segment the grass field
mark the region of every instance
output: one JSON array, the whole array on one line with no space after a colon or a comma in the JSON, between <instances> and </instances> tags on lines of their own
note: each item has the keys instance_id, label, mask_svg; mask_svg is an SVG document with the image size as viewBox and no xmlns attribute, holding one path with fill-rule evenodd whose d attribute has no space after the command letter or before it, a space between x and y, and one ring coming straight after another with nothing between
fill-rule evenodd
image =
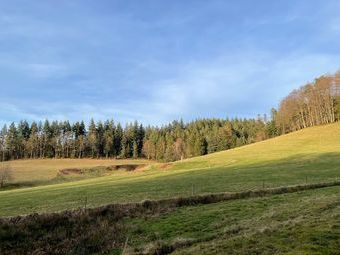
<instances>
[{"instance_id":1,"label":"grass field","mask_svg":"<svg viewBox=\"0 0 340 255\"><path fill-rule=\"evenodd\" d=\"M232 194L197 196L186 198L151 201L121 205L111 205L98 208L50 214L31 215L27 217L18 217L6 219L0 218L0 253L4 255L17 254L128 254L229 254L321 254L338 255L340 248L340 182L315 185L303 185L286 188L266 189L253 192L241 192Z\"/></svg>"},{"instance_id":2,"label":"grass field","mask_svg":"<svg viewBox=\"0 0 340 255\"><path fill-rule=\"evenodd\" d=\"M290 194L277 195L268 197L245 199L206 205L190 206L178 209L172 212L126 220L127 232L130 242L127 254L157 254L156 251L172 250L176 254L297 254L325 254L333 255L340 254L340 186L314 190Z\"/></svg>"},{"instance_id":3,"label":"grass field","mask_svg":"<svg viewBox=\"0 0 340 255\"><path fill-rule=\"evenodd\" d=\"M230 150L178 162L166 167L160 164L155 164L148 169L142 171L130 172L118 171L113 174L100 177L68 182L34 187L0 191L0 216L7 216L37 212L50 212L81 207L85 204L92 207L105 204L117 202L139 201L145 199L154 199L178 196L186 196L194 194L204 194L212 192L237 191L267 187L272 187L313 182L325 181L340 177L340 124L336 123L331 125L310 128L258 143ZM17 179L28 180L30 175L37 176L36 172L41 160L29 162L33 167L27 169L23 168L15 174ZM59 167L49 166L49 162L59 162L59 160L43 161L46 168L39 171L44 176L52 176ZM88 166L92 160L80 160L78 166L75 160L72 167ZM15 171L25 162L13 161ZM63 168L69 167L67 161L60 161ZM107 164L113 164L109 160Z\"/></svg>"},{"instance_id":4,"label":"grass field","mask_svg":"<svg viewBox=\"0 0 340 255\"><path fill-rule=\"evenodd\" d=\"M24 183L29 182L31 183L51 180L57 177L58 172L63 169L72 168L77 168L84 169L102 166L107 166L123 164L145 164L150 162L143 160L121 160L99 159L40 159L38 160L21 160L11 161L10 165L13 170L13 178L12 183Z\"/></svg>"},{"instance_id":5,"label":"grass field","mask_svg":"<svg viewBox=\"0 0 340 255\"><path fill-rule=\"evenodd\" d=\"M340 248L340 186L334 186L277 195L270 193L264 197L251 197L215 203L193 205L189 203L179 207L164 206L144 207L129 216L123 206L117 205L117 211L109 211L105 209L81 210L71 213L50 214L9 220L10 224L0 220L0 253L8 254L25 253L47 250L47 253L58 250L62 253L77 254L82 253L91 254L105 250L115 254L291 254L321 254L338 255ZM92 207L113 203L136 202L147 199L157 199L209 194L213 192L232 192L328 181L340 180L340 123L311 128L258 143L230 150L168 164L142 161L90 160L42 160L16 161L10 162L14 172L14 183L33 183L34 187L21 187L0 191L0 216L11 216L36 212L53 212L69 209ZM100 176L90 176L77 180L69 179L59 183L53 182L59 170L68 168L95 169L118 164L148 164L149 166L136 171L112 171Z\"/></svg>"}]
</instances>

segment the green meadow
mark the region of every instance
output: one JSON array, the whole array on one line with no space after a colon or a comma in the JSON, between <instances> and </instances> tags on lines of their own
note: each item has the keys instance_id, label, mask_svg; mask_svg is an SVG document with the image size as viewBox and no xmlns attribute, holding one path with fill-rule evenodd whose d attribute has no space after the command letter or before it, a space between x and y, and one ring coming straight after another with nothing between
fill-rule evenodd
<instances>
[{"instance_id":1,"label":"green meadow","mask_svg":"<svg viewBox=\"0 0 340 255\"><path fill-rule=\"evenodd\" d=\"M13 171L19 171L15 164L22 166L20 171L25 173L25 177L14 173L17 177L17 185L31 177L36 178L37 184L30 187L20 187L0 191L0 216L10 216L34 213L53 212L69 209L98 206L113 203L135 202L147 199L155 199L195 195L216 192L230 192L247 190L334 180L340 177L340 123L310 128L239 148L181 161L170 164L163 164L143 161L147 166L135 171L112 171L108 174L87 178L63 181L56 183L43 182L39 184L39 178L43 180L46 170L47 180L53 179L57 169L55 165L59 160L29 160L30 167L25 170L22 167L26 161L13 161ZM80 161L68 160L61 160L63 168L71 167L90 168L116 164L113 162L107 162L103 163L89 160ZM45 168L39 168L42 161ZM92 162L88 166L86 162ZM125 162L115 162L120 164Z\"/></svg>"},{"instance_id":2,"label":"green meadow","mask_svg":"<svg viewBox=\"0 0 340 255\"><path fill-rule=\"evenodd\" d=\"M126 220L127 232L129 243L126 254L156 254L161 251L167 250L173 254L261 254L327 254L332 255L339 254L340 248L340 187L335 187L313 190L289 194L276 195L268 197L244 199L213 204L192 206L177 209L173 212Z\"/></svg>"}]
</instances>

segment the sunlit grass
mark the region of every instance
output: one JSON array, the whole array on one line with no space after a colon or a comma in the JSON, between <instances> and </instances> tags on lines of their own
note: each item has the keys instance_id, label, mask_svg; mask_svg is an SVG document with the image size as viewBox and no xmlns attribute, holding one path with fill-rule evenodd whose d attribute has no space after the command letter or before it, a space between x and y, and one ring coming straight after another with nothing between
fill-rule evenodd
<instances>
[{"instance_id":1,"label":"sunlit grass","mask_svg":"<svg viewBox=\"0 0 340 255\"><path fill-rule=\"evenodd\" d=\"M340 177L340 125L337 123L330 125L310 128L269 140L235 149L177 162L169 167L163 168L156 164L143 171L129 172L118 171L111 175L89 179L35 187L10 190L0 192L0 215L4 216L37 212L49 212L82 207L86 201L88 207L117 202L139 201L145 199L152 199L214 192L235 191L267 187L283 186L311 182L325 181ZM18 171L24 176L16 177L28 180L30 175L34 178L45 171L50 172L52 176L57 169L66 167L62 160L46 160L38 171L39 166L38 162L34 162L35 166ZM114 164L110 161L74 160L73 167L87 167L98 165L98 162ZM47 170L49 166L49 161L59 165ZM13 165L21 163L13 161Z\"/></svg>"},{"instance_id":2,"label":"sunlit grass","mask_svg":"<svg viewBox=\"0 0 340 255\"><path fill-rule=\"evenodd\" d=\"M13 170L13 178L12 182L15 183L27 182L42 181L47 181L52 179L56 177L59 170L70 168L88 168L100 166L106 166L122 164L128 164L151 163L145 160L124 160L102 159L34 159L30 160L17 160L9 162L10 165Z\"/></svg>"}]
</instances>

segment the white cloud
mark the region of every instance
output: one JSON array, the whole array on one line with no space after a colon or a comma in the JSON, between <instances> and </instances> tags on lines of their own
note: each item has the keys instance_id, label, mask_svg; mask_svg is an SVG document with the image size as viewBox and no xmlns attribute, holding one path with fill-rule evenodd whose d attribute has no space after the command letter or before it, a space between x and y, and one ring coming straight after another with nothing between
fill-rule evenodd
<instances>
[{"instance_id":1,"label":"white cloud","mask_svg":"<svg viewBox=\"0 0 340 255\"><path fill-rule=\"evenodd\" d=\"M134 97L124 99L118 102L114 100L110 101L95 97L91 100L86 99L74 102L69 99L58 98L54 100L42 99L31 102L27 99L15 105L8 99L0 104L0 116L8 116L12 120L26 119L31 120L42 120L46 118L61 120L69 119L74 121L83 119L87 121L92 117L97 120L103 120L109 118L113 118L124 123L139 120L146 124L162 124L178 118L190 119L200 117L222 117L231 116L254 117L263 110L267 111L278 104L279 100L292 90L327 72L334 72L339 68L338 61L340 56L324 54L308 54L304 52L297 52L275 59L270 52L258 52L252 51L218 58L208 63L204 62L191 63L180 67L181 71L171 78L155 80L150 86L142 86L137 89L148 89L145 97ZM38 65L30 67L38 72L53 74L59 67ZM11 121L5 118L1 121Z\"/></svg>"},{"instance_id":2,"label":"white cloud","mask_svg":"<svg viewBox=\"0 0 340 255\"><path fill-rule=\"evenodd\" d=\"M80 2L75 2L73 7L89 15L74 19L72 9L65 18L38 19L37 12L18 15L0 13L0 40L7 42L10 38L19 45L8 50L0 50L0 77L9 76L1 81L0 87L12 83L18 86L42 87L47 82L74 75L78 77L59 81L60 87L46 89L46 94L56 91L61 93L52 98L41 93L38 99L30 95L23 99L0 97L0 119L7 121L22 119L55 119L86 120L92 117L96 119L104 119L112 117L124 122L137 119L147 123L160 124L182 117L186 119L205 116L223 116L232 115L253 116L260 111L266 111L277 104L280 99L293 89L326 72L333 72L340 68L336 45L331 45L339 35L340 19L332 15L312 15L299 9L276 17L266 15L256 20L251 14L249 20L245 19L243 25L273 28L277 25L283 25L283 34L289 34L286 30L303 29L305 24L324 16L313 28L307 26L306 41L300 44L300 35L296 35L296 40L264 33L266 28L258 34L233 34L234 24L225 27L222 19L212 23L209 33L214 39L222 39L221 43L206 40L204 32L196 37L190 24L194 25L206 12L205 7L182 15L155 16L159 22L153 22L153 18L142 20L130 13L104 16L85 11ZM285 44L294 45L295 51L281 52ZM165 53L174 45L182 49L173 51L175 56ZM267 49L261 43L267 40L277 43L277 48L270 43ZM332 50L326 53L327 45L320 43L328 41ZM229 41L240 46L230 49ZM74 100L67 95L77 93ZM216 46L215 55L209 50ZM195 48L195 42L204 46ZM188 43L192 43L194 50L188 47ZM224 30L230 31L223 35ZM317 33L312 36L308 33ZM222 34L214 37L218 33Z\"/></svg>"}]
</instances>

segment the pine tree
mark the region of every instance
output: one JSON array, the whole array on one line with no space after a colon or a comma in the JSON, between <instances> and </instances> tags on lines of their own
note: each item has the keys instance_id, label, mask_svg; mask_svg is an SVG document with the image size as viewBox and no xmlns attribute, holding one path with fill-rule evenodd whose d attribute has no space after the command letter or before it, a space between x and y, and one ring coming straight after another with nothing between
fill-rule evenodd
<instances>
[{"instance_id":1,"label":"pine tree","mask_svg":"<svg viewBox=\"0 0 340 255\"><path fill-rule=\"evenodd\" d=\"M138 146L137 141L133 141L133 158L135 159L139 157Z\"/></svg>"},{"instance_id":2,"label":"pine tree","mask_svg":"<svg viewBox=\"0 0 340 255\"><path fill-rule=\"evenodd\" d=\"M91 151L91 156L93 159L96 155L97 157L98 152L97 141L98 143L97 137L98 139L96 125L93 119L92 118L89 127L89 129L88 140Z\"/></svg>"},{"instance_id":3,"label":"pine tree","mask_svg":"<svg viewBox=\"0 0 340 255\"><path fill-rule=\"evenodd\" d=\"M18 149L18 134L17 129L14 123L11 123L8 130L7 134L6 139L7 150L9 154L9 158L11 159L15 159L19 158Z\"/></svg>"},{"instance_id":4,"label":"pine tree","mask_svg":"<svg viewBox=\"0 0 340 255\"><path fill-rule=\"evenodd\" d=\"M37 126L36 122L32 122L30 129L30 136L28 139L27 144L27 148L29 155L30 158L36 158L38 154L39 150L39 138L38 134L39 130L38 129L38 124Z\"/></svg>"},{"instance_id":5,"label":"pine tree","mask_svg":"<svg viewBox=\"0 0 340 255\"><path fill-rule=\"evenodd\" d=\"M104 148L104 153L106 157L107 158L113 154L114 148L114 137L113 122L111 121L112 122L107 121L104 126L105 131L104 132L103 138Z\"/></svg>"},{"instance_id":6,"label":"pine tree","mask_svg":"<svg viewBox=\"0 0 340 255\"><path fill-rule=\"evenodd\" d=\"M123 144L122 140L123 134L123 130L120 123L119 122L115 130L114 137L114 151L113 153L116 157L120 155L122 150L122 144Z\"/></svg>"}]
</instances>

